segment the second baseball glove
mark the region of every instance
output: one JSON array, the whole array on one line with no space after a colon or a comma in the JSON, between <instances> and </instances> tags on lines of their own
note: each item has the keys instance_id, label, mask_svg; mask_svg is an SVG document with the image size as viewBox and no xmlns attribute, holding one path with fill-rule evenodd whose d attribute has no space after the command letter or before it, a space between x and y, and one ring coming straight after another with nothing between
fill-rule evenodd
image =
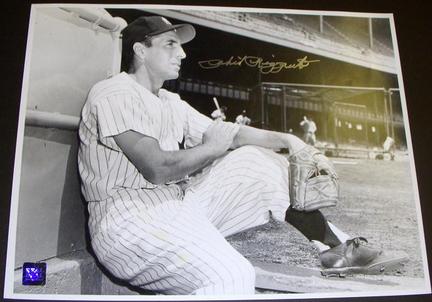
<instances>
[{"instance_id":1,"label":"second baseball glove","mask_svg":"<svg viewBox=\"0 0 432 302\"><path fill-rule=\"evenodd\" d=\"M290 164L289 169L289 179L291 206L295 209L301 211L312 211L320 208L334 206L337 204L339 197L339 184L337 175L333 166L329 159L317 149L308 145L302 149L290 155L288 158Z\"/></svg>"}]
</instances>

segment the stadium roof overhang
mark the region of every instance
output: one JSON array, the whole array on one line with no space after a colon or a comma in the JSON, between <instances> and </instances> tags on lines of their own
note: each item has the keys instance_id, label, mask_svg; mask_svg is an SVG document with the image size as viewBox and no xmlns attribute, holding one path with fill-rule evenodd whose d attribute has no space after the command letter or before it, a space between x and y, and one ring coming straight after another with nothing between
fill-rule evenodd
<instances>
[{"instance_id":1,"label":"stadium roof overhang","mask_svg":"<svg viewBox=\"0 0 432 302\"><path fill-rule=\"evenodd\" d=\"M191 23L243 36L286 47L307 52L329 58L364 67L375 70L397 75L398 71L395 59L391 57L369 53L363 53L344 49L336 50L334 47L330 49L324 45L318 45L312 42L303 40L299 40L294 37L291 39L283 38L263 32L254 31L232 25L201 17L196 12L192 14L187 11L154 9L141 9L144 11L157 14Z\"/></svg>"},{"instance_id":2,"label":"stadium roof overhang","mask_svg":"<svg viewBox=\"0 0 432 302\"><path fill-rule=\"evenodd\" d=\"M335 102L342 100L346 100L357 97L379 92L380 93L384 93L387 91L382 87L358 87L346 86L324 85L303 84L293 83L267 83L265 82L261 84L265 90L274 91L280 91L285 90L285 92L291 95L296 95L308 99L319 99L322 101Z\"/></svg>"}]
</instances>

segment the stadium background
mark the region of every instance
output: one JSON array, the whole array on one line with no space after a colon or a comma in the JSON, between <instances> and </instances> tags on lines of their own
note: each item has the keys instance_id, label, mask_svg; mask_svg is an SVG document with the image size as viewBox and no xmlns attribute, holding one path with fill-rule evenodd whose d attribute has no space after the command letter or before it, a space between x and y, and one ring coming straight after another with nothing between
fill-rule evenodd
<instances>
[{"instance_id":1,"label":"stadium background","mask_svg":"<svg viewBox=\"0 0 432 302\"><path fill-rule=\"evenodd\" d=\"M174 23L200 20L194 24L197 31L196 39L184 45L187 56L183 61L180 79L166 83L165 87L178 93L193 106L208 116L215 108L211 98L216 95L220 104L228 107L227 120L232 121L244 108L251 118L253 126L285 132L291 131L302 138L303 134L299 124L304 115L312 117L317 125L318 146L343 149L380 149L387 136L393 137L398 150L406 150L406 142L399 89L389 20L382 18L368 18L337 16L211 11L183 11L175 13L157 10L159 14L167 16ZM231 57L242 57L246 55L260 57L267 61L276 61L292 63L305 56L310 60L320 60L301 70L287 69L276 73L264 74L257 68L245 66L223 66L213 69L202 69L198 62L213 59L227 60ZM152 14L154 11L108 9L113 16L119 16L130 22L140 15ZM267 42L266 35L279 38L279 44ZM357 152L351 156L362 156Z\"/></svg>"}]
</instances>

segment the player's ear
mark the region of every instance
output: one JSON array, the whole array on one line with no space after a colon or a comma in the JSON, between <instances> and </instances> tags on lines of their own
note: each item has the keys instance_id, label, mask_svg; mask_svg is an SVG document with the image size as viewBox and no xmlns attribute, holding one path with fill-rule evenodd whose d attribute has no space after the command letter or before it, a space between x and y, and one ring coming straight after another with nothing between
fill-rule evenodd
<instances>
[{"instance_id":1,"label":"player's ear","mask_svg":"<svg viewBox=\"0 0 432 302\"><path fill-rule=\"evenodd\" d=\"M145 56L145 47L142 43L136 42L133 45L133 50L136 56L141 60L143 60Z\"/></svg>"}]
</instances>

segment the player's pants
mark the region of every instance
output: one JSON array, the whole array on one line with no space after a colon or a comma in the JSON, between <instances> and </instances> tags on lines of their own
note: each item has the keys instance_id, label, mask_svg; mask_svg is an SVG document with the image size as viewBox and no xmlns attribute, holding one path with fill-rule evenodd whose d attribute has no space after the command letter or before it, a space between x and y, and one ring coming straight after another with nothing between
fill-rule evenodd
<instances>
[{"instance_id":1,"label":"player's pants","mask_svg":"<svg viewBox=\"0 0 432 302\"><path fill-rule=\"evenodd\" d=\"M312 132L307 132L306 134L305 132L304 139L305 143L309 144L310 145L314 146L316 142L316 137L314 133Z\"/></svg>"},{"instance_id":2,"label":"player's pants","mask_svg":"<svg viewBox=\"0 0 432 302\"><path fill-rule=\"evenodd\" d=\"M170 191L162 192L169 200L150 208L137 206L136 202L129 204L116 200L115 205L108 209L100 202L96 203L98 208L89 208L90 216L96 211L105 212L107 218L101 223L107 226L91 233L93 248L100 262L116 276L129 282L133 285L167 294L254 294L255 274L253 266L226 241L224 237L268 222L271 210L273 218L283 221L289 204L288 179L288 162L285 158L270 151L256 147L246 146L233 151L224 157L216 161L193 179L183 198L183 192L176 186L171 186Z\"/></svg>"}]
</instances>

